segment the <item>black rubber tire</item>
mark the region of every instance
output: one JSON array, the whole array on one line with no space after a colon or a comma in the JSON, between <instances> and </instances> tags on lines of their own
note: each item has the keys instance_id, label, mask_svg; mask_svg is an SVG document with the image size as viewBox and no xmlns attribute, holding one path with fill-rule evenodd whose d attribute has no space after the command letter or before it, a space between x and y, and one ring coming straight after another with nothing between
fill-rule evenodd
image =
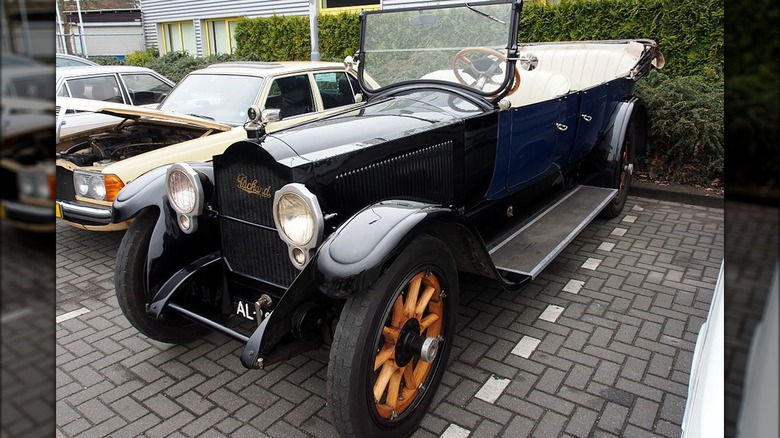
<instances>
[{"instance_id":1,"label":"black rubber tire","mask_svg":"<svg viewBox=\"0 0 780 438\"><path fill-rule=\"evenodd\" d=\"M157 210L149 208L142 211L135 219L126 232L117 251L115 275L115 287L118 304L128 321L142 334L156 341L175 344L182 344L190 342L201 337L208 332L206 328L195 323L178 318L167 325L146 315L146 306L148 302L145 280L145 268L150 241L158 216Z\"/></svg>"},{"instance_id":2,"label":"black rubber tire","mask_svg":"<svg viewBox=\"0 0 780 438\"><path fill-rule=\"evenodd\" d=\"M428 236L420 236L411 243L380 278L368 289L350 297L345 304L335 333L330 355L327 383L327 396L334 423L342 436L359 437L405 437L413 434L429 408L446 367L454 337L458 302L458 271L447 246L439 240ZM443 322L441 333L443 344L432 364L424 386L406 410L395 420L387 420L380 418L373 404L373 365L381 329L389 315L394 301L415 274L428 269L437 275L441 288L445 292Z\"/></svg>"},{"instance_id":3,"label":"black rubber tire","mask_svg":"<svg viewBox=\"0 0 780 438\"><path fill-rule=\"evenodd\" d=\"M635 150L637 130L632 119L627 127L625 139L621 147L619 158L616 164L616 178L613 187L619 190L616 198L605 207L600 214L601 218L611 219L620 215L625 205L631 185L633 172L633 168L635 161ZM624 183L620 183L625 172L625 179ZM626 171L628 165L631 170Z\"/></svg>"}]
</instances>

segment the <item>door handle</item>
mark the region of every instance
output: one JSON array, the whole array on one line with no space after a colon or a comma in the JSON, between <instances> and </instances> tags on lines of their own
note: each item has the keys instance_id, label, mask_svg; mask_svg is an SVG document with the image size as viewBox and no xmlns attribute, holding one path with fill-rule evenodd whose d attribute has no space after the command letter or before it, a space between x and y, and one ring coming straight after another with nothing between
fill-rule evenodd
<instances>
[{"instance_id":1,"label":"door handle","mask_svg":"<svg viewBox=\"0 0 780 438\"><path fill-rule=\"evenodd\" d=\"M586 114L582 114L582 118L587 122L590 122L592 120L592 116Z\"/></svg>"},{"instance_id":2,"label":"door handle","mask_svg":"<svg viewBox=\"0 0 780 438\"><path fill-rule=\"evenodd\" d=\"M566 131L568 128L568 126L564 124L559 123L555 123L556 127L561 131Z\"/></svg>"}]
</instances>

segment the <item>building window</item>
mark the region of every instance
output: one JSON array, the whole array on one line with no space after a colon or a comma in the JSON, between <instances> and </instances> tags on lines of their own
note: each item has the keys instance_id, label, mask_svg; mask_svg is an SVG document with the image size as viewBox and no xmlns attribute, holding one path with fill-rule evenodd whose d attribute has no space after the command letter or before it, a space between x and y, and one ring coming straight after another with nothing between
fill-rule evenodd
<instances>
[{"instance_id":1,"label":"building window","mask_svg":"<svg viewBox=\"0 0 780 438\"><path fill-rule=\"evenodd\" d=\"M232 54L236 48L235 31L238 18L227 18L225 19L206 20L205 24L207 40L207 55L214 55L223 53Z\"/></svg>"},{"instance_id":2,"label":"building window","mask_svg":"<svg viewBox=\"0 0 780 438\"><path fill-rule=\"evenodd\" d=\"M178 51L186 51L193 55L197 54L196 47L196 41L194 25L192 21L183 22L161 23L162 44L162 54Z\"/></svg>"},{"instance_id":3,"label":"building window","mask_svg":"<svg viewBox=\"0 0 780 438\"><path fill-rule=\"evenodd\" d=\"M333 12L369 10L379 9L381 5L381 0L319 0L320 4L320 10L324 12Z\"/></svg>"}]
</instances>

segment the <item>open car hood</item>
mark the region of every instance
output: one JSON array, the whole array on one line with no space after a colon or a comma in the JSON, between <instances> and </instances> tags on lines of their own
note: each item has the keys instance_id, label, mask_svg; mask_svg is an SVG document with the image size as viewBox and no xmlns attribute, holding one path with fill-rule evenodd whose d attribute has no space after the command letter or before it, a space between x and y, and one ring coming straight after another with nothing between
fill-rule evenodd
<instances>
[{"instance_id":1,"label":"open car hood","mask_svg":"<svg viewBox=\"0 0 780 438\"><path fill-rule=\"evenodd\" d=\"M168 121L172 121L205 128L223 131L227 131L233 128L233 126L193 116L167 112L141 106L136 106L118 103L66 97L57 97L56 103L57 109L57 114L61 117L67 110L84 111L108 115L136 120L142 117Z\"/></svg>"}]
</instances>

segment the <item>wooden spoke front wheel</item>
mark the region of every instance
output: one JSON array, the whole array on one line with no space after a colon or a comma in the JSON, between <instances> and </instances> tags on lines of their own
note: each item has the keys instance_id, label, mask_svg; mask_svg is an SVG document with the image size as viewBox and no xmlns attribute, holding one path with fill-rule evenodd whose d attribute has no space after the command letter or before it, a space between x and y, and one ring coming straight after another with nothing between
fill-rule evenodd
<instances>
[{"instance_id":1,"label":"wooden spoke front wheel","mask_svg":"<svg viewBox=\"0 0 780 438\"><path fill-rule=\"evenodd\" d=\"M444 297L437 276L430 271L417 273L408 284L404 291L398 295L392 307L391 314L385 322L379 345L376 351L373 368L376 378L373 388L373 393L377 411L382 418L393 419L402 413L417 396L429 374L431 364L419 357L419 352L411 351L413 340L423 338L431 339L437 344L440 340L444 310L443 301Z\"/></svg>"},{"instance_id":2,"label":"wooden spoke front wheel","mask_svg":"<svg viewBox=\"0 0 780 438\"><path fill-rule=\"evenodd\" d=\"M341 313L330 354L327 389L334 424L343 436L385 437L392 438L409 436L416 430L432 401L444 371L454 335L458 293L458 272L449 249L442 241L426 235L415 238L378 279L366 290L357 292L347 300Z\"/></svg>"}]
</instances>

